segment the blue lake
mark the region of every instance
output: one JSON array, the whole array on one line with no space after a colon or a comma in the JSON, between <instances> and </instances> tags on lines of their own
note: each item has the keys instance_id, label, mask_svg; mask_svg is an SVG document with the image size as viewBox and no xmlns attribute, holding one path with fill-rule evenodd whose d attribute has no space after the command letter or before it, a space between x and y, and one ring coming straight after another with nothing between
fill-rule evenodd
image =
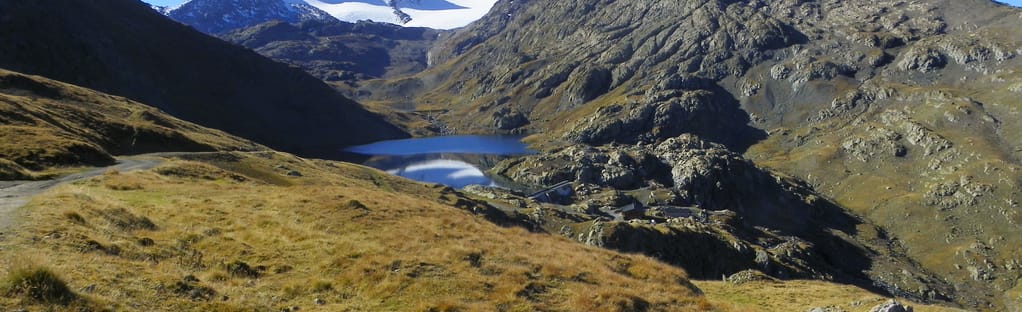
<instances>
[{"instance_id":1,"label":"blue lake","mask_svg":"<svg viewBox=\"0 0 1022 312\"><path fill-rule=\"evenodd\" d=\"M403 177L419 181L443 184L459 189L473 184L492 186L501 186L485 173L486 168L491 167L499 160L510 156L536 153L520 141L520 137L508 136L443 136L436 137L383 141L365 145L352 147L345 150L347 152L374 156L363 164Z\"/></svg>"}]
</instances>

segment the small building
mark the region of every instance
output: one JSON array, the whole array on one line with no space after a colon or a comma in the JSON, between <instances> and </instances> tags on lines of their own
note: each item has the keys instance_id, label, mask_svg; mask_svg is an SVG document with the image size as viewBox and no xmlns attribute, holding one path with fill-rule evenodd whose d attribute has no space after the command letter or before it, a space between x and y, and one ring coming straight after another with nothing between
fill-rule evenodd
<instances>
[{"instance_id":1,"label":"small building","mask_svg":"<svg viewBox=\"0 0 1022 312\"><path fill-rule=\"evenodd\" d=\"M572 181L564 181L529 195L529 198L539 202L553 203L558 204L570 203L571 198L574 194L573 183Z\"/></svg>"},{"instance_id":2,"label":"small building","mask_svg":"<svg viewBox=\"0 0 1022 312\"><path fill-rule=\"evenodd\" d=\"M680 218L693 218L702 220L706 218L706 211L702 209L695 207L660 206L662 207L658 207L659 215L667 219Z\"/></svg>"},{"instance_id":3,"label":"small building","mask_svg":"<svg viewBox=\"0 0 1022 312\"><path fill-rule=\"evenodd\" d=\"M620 206L619 210L622 217L625 220L642 219L645 215L642 205L637 202L633 202L629 204L621 207Z\"/></svg>"}]
</instances>

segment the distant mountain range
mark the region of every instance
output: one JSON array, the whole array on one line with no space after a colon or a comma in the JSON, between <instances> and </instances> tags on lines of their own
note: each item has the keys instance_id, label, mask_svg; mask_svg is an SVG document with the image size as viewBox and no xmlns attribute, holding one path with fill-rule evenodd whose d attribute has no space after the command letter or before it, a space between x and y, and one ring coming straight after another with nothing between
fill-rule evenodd
<instances>
[{"instance_id":1,"label":"distant mountain range","mask_svg":"<svg viewBox=\"0 0 1022 312\"><path fill-rule=\"evenodd\" d=\"M232 0L228 1L212 0L192 0L175 7L152 6L155 10L177 21L194 27L198 30L210 34L218 34L275 20L291 23L314 20L323 21L336 19L351 22L367 20L392 23L412 27L425 27L439 29L450 29L464 26L486 14L496 1L492 0Z\"/></svg>"}]
</instances>

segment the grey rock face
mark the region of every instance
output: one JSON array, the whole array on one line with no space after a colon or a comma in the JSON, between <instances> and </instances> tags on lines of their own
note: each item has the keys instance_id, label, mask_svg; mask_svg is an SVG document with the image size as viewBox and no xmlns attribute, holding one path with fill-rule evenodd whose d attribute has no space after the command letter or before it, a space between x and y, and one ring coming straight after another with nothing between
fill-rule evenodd
<instances>
[{"instance_id":1,"label":"grey rock face","mask_svg":"<svg viewBox=\"0 0 1022 312\"><path fill-rule=\"evenodd\" d=\"M612 73L608 70L604 68L593 68L580 71L576 71L576 77L572 77L579 82L574 84L567 90L567 94L563 102L569 107L575 106L592 100L602 95L608 91L612 81Z\"/></svg>"},{"instance_id":2,"label":"grey rock face","mask_svg":"<svg viewBox=\"0 0 1022 312\"><path fill-rule=\"evenodd\" d=\"M914 47L905 52L898 63L898 68L905 70L916 70L923 73L926 73L937 70L944 67L947 63L945 56L941 53L933 49L927 48L916 48Z\"/></svg>"},{"instance_id":3,"label":"grey rock face","mask_svg":"<svg viewBox=\"0 0 1022 312\"><path fill-rule=\"evenodd\" d=\"M719 96L721 91L711 91L699 88L713 88L712 83L704 79L692 76L667 76L661 83L647 90L640 101L603 106L593 114L577 122L565 136L568 141L595 145L611 143L634 143L638 142L653 143L685 133L691 133L710 138L714 141L725 143L740 149L745 144L743 138L757 137L756 131L743 127L748 121L748 116L735 107L733 102Z\"/></svg>"},{"instance_id":4,"label":"grey rock face","mask_svg":"<svg viewBox=\"0 0 1022 312\"><path fill-rule=\"evenodd\" d=\"M523 126L529 123L528 119L522 112L513 112L506 108L505 108L498 111L493 114L493 124L495 128L502 130L512 130Z\"/></svg>"},{"instance_id":5,"label":"grey rock face","mask_svg":"<svg viewBox=\"0 0 1022 312\"><path fill-rule=\"evenodd\" d=\"M882 128L870 127L864 135L849 137L841 145L842 149L856 159L864 162L868 162L877 157L893 156L902 157L906 155L907 149L900 141L903 136L887 128Z\"/></svg>"},{"instance_id":6,"label":"grey rock face","mask_svg":"<svg viewBox=\"0 0 1022 312\"><path fill-rule=\"evenodd\" d=\"M492 171L520 182L538 185L548 185L567 180L617 189L627 190L650 186L664 186L673 189L672 204L686 206L699 206L711 210L734 209L750 213L744 217L761 222L774 218L773 213L786 215L787 220L771 223L784 227L801 228L806 220L806 212L794 207L803 207L807 204L792 192L798 192L799 186L790 184L756 167L752 163L720 144L703 141L694 135L684 134L655 145L615 146L592 147L581 145L570 146L553 153L528 156L500 163Z\"/></svg>"},{"instance_id":7,"label":"grey rock face","mask_svg":"<svg viewBox=\"0 0 1022 312\"><path fill-rule=\"evenodd\" d=\"M602 222L598 221L594 221L588 231L579 234L578 241L590 246L603 247L604 245L604 226Z\"/></svg>"}]
</instances>

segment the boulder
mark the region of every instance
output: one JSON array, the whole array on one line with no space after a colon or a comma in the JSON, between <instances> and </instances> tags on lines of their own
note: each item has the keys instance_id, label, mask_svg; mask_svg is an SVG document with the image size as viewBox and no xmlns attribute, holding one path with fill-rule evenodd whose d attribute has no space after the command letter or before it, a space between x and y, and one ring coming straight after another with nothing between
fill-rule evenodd
<instances>
[{"instance_id":1,"label":"boulder","mask_svg":"<svg viewBox=\"0 0 1022 312\"><path fill-rule=\"evenodd\" d=\"M523 126L529 123L528 118L523 113L515 111L513 112L506 108L496 111L492 116L493 126L501 130L512 130Z\"/></svg>"},{"instance_id":2,"label":"boulder","mask_svg":"<svg viewBox=\"0 0 1022 312\"><path fill-rule=\"evenodd\" d=\"M899 303L893 299L891 299L882 304L876 306L871 309L870 308L870 312L911 312L914 310L909 306L903 305Z\"/></svg>"},{"instance_id":3,"label":"boulder","mask_svg":"<svg viewBox=\"0 0 1022 312\"><path fill-rule=\"evenodd\" d=\"M931 48L924 48L915 47L908 49L902 56L902 58L897 65L899 69L907 71L912 70L916 70L922 73L926 73L938 70L944 67L947 63L946 57L943 54L936 50Z\"/></svg>"}]
</instances>

